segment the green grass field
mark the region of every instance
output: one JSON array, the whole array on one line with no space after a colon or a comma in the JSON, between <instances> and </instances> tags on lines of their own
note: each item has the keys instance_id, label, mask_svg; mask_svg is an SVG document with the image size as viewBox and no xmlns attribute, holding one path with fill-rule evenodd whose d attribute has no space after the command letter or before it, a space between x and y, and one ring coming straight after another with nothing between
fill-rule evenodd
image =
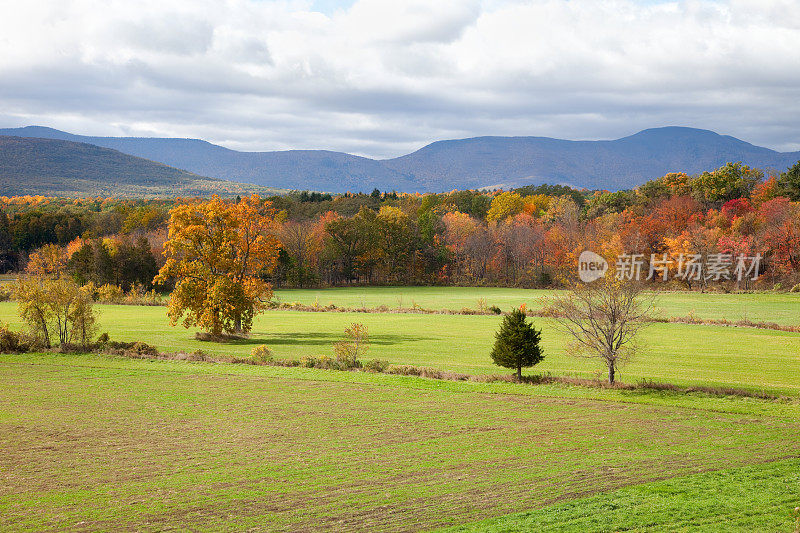
<instances>
[{"instance_id":1,"label":"green grass field","mask_svg":"<svg viewBox=\"0 0 800 533\"><path fill-rule=\"evenodd\" d=\"M439 381L403 376L297 368L139 360L97 355L0 355L0 529L27 530L335 530L576 531L794 531L793 509L800 504L800 333L750 328L658 323L643 330L644 351L622 371L621 380L652 379L682 385L723 385L770 391L788 396L779 400L571 386ZM257 344L268 344L279 358L329 354L349 322L366 323L373 340L367 357L474 374L511 372L492 365L488 354L501 318L492 316L270 311L257 318L251 338L226 345L196 341L193 330L168 326L165 307L99 306L101 328L117 340L142 340L167 351L204 351L245 355ZM534 292L500 289L412 288L416 301L397 302L398 288L279 292L281 300L355 307L477 307L477 297L502 307L535 302ZM797 324L796 294L704 295L671 293L660 302L671 317L694 311L699 317L738 319L725 313L747 303L749 319ZM528 373L592 376L603 367L565 353L565 339L550 320L534 318L542 330L546 359ZM19 326L14 302L0 303L0 320Z\"/></svg>"},{"instance_id":2,"label":"green grass field","mask_svg":"<svg viewBox=\"0 0 800 533\"><path fill-rule=\"evenodd\" d=\"M581 390L569 387L463 383L348 372L136 360L97 356L0 356L0 473L0 514L13 530L181 529L188 530L417 530L474 523L471 529L518 530L523 526L533 529L600 531L625 527L674 531L700 525L711 531L789 531L794 502L800 498L797 468L800 455L800 403L694 397L687 407L685 395ZM719 479L731 482L720 494ZM730 501L713 503L721 495L732 496Z\"/></svg>"},{"instance_id":3,"label":"green grass field","mask_svg":"<svg viewBox=\"0 0 800 533\"><path fill-rule=\"evenodd\" d=\"M368 326L372 343L367 357L382 359L398 364L408 364L473 374L506 373L510 371L493 365L489 357L494 335L502 318L493 316L431 315L384 313L363 313L268 311L256 319L251 338L225 345L194 340L194 330L169 326L164 307L146 307L101 305L100 330L109 332L112 339L130 341L140 340L157 346L164 351L192 351L200 349L210 352L248 356L254 345L267 344L280 358L299 358L305 355L332 355L332 342L341 338L344 328L352 322L360 322ZM750 328L662 323L655 323L642 332L644 348L639 356L622 369L619 379L633 383L644 378L684 385L704 384L766 390L782 394L800 395L800 333ZM549 319L535 318L534 323L543 330L544 362L527 372L591 377L604 373L604 367L598 362L570 356L565 349L566 338ZM12 302L0 303L0 320L17 324L16 305Z\"/></svg>"},{"instance_id":4,"label":"green grass field","mask_svg":"<svg viewBox=\"0 0 800 533\"><path fill-rule=\"evenodd\" d=\"M403 307L409 308L416 304L423 308L458 310L463 308L478 309L478 300L482 298L487 306L496 305L505 311L525 303L530 310L541 307L542 299L552 295L555 291L527 289L480 287L364 287L359 288L307 289L287 289L275 291L277 301L290 303L295 302L312 305L316 302L322 306L333 304L341 307L358 308L363 307L372 308L385 305L391 308ZM663 317L684 317L691 313L700 318L773 322L785 325L800 325L800 293L747 293L727 294L671 291L658 293L657 310Z\"/></svg>"}]
</instances>

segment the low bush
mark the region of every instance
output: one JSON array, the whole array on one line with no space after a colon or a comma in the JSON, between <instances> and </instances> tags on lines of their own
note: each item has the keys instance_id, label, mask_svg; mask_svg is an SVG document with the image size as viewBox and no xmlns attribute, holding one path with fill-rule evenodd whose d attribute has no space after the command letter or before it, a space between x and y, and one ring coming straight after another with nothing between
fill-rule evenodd
<instances>
[{"instance_id":1,"label":"low bush","mask_svg":"<svg viewBox=\"0 0 800 533\"><path fill-rule=\"evenodd\" d=\"M376 359L372 359L363 364L363 370L370 372L383 373L389 368L390 364L388 361L380 360Z\"/></svg>"},{"instance_id":2,"label":"low bush","mask_svg":"<svg viewBox=\"0 0 800 533\"><path fill-rule=\"evenodd\" d=\"M317 360L318 359L313 356L303 356L300 360L300 366L307 368L315 368L317 365Z\"/></svg>"},{"instance_id":3,"label":"low bush","mask_svg":"<svg viewBox=\"0 0 800 533\"><path fill-rule=\"evenodd\" d=\"M389 365L385 372L389 374L423 377L433 379L461 381L465 381L469 379L470 375L440 370L426 367L417 367L409 365Z\"/></svg>"},{"instance_id":4,"label":"low bush","mask_svg":"<svg viewBox=\"0 0 800 533\"><path fill-rule=\"evenodd\" d=\"M261 364L265 364L273 361L273 354L267 345L262 344L255 347L251 350L251 359L255 362Z\"/></svg>"},{"instance_id":5,"label":"low bush","mask_svg":"<svg viewBox=\"0 0 800 533\"><path fill-rule=\"evenodd\" d=\"M160 295L154 290L147 291L130 289L132 290L125 296L123 303L130 305L155 306L163 305L163 301Z\"/></svg>"},{"instance_id":6,"label":"low bush","mask_svg":"<svg viewBox=\"0 0 800 533\"><path fill-rule=\"evenodd\" d=\"M333 370L344 370L347 369L331 357L326 355L323 355L316 359L315 368Z\"/></svg>"},{"instance_id":7,"label":"low bush","mask_svg":"<svg viewBox=\"0 0 800 533\"><path fill-rule=\"evenodd\" d=\"M140 341L131 342L109 341L105 345L107 352L118 355L123 355L131 357L137 357L158 356L160 354L157 348Z\"/></svg>"},{"instance_id":8,"label":"low bush","mask_svg":"<svg viewBox=\"0 0 800 533\"><path fill-rule=\"evenodd\" d=\"M117 304L122 302L124 298L124 292L121 287L111 284L104 284L96 289L97 301L103 303L108 303Z\"/></svg>"},{"instance_id":9,"label":"low bush","mask_svg":"<svg viewBox=\"0 0 800 533\"><path fill-rule=\"evenodd\" d=\"M90 294L91 294L94 300L100 303L109 304L140 305L147 306L157 306L164 305L164 298L154 290L146 291L144 287L140 284L133 285L127 293L119 285L109 284L105 284L99 287L95 287L93 283L91 281L82 287Z\"/></svg>"},{"instance_id":10,"label":"low bush","mask_svg":"<svg viewBox=\"0 0 800 533\"><path fill-rule=\"evenodd\" d=\"M0 353L26 353L31 347L31 342L23 335L10 329L8 325L0 323Z\"/></svg>"},{"instance_id":11,"label":"low bush","mask_svg":"<svg viewBox=\"0 0 800 533\"><path fill-rule=\"evenodd\" d=\"M13 291L11 287L7 285L0 284L0 302L10 301L13 296Z\"/></svg>"},{"instance_id":12,"label":"low bush","mask_svg":"<svg viewBox=\"0 0 800 533\"><path fill-rule=\"evenodd\" d=\"M209 353L199 349L187 354L186 359L187 361L200 362L217 362L217 359Z\"/></svg>"},{"instance_id":13,"label":"low bush","mask_svg":"<svg viewBox=\"0 0 800 533\"><path fill-rule=\"evenodd\" d=\"M361 368L362 364L359 357L369 349L369 336L367 327L359 323L354 323L345 329L345 339L334 343L333 347L335 355L335 361L340 368L346 370Z\"/></svg>"}]
</instances>

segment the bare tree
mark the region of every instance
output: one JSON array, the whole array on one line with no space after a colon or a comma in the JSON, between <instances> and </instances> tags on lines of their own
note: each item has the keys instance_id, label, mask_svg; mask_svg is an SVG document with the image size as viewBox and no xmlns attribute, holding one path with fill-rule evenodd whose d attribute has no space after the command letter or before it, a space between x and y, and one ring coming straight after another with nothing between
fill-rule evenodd
<instances>
[{"instance_id":1,"label":"bare tree","mask_svg":"<svg viewBox=\"0 0 800 533\"><path fill-rule=\"evenodd\" d=\"M468 258L471 265L470 272L473 278L478 280L486 278L487 272L487 268L492 258L495 243L492 236L486 228L481 226L476 229L474 233L470 234L466 239L464 247L466 257Z\"/></svg>"},{"instance_id":2,"label":"bare tree","mask_svg":"<svg viewBox=\"0 0 800 533\"><path fill-rule=\"evenodd\" d=\"M282 228L278 236L284 249L296 261L296 283L302 288L311 276L314 259L314 256L320 252L321 244L315 233L313 224L309 222L287 222Z\"/></svg>"},{"instance_id":3,"label":"bare tree","mask_svg":"<svg viewBox=\"0 0 800 533\"><path fill-rule=\"evenodd\" d=\"M636 338L640 330L649 324L654 302L654 294L645 292L641 284L614 279L613 272L608 272L609 277L587 284L576 284L572 290L554 298L552 306L556 320L572 338L571 348L577 356L603 360L608 370L608 382L613 385L618 368L633 357L637 351L638 345Z\"/></svg>"}]
</instances>

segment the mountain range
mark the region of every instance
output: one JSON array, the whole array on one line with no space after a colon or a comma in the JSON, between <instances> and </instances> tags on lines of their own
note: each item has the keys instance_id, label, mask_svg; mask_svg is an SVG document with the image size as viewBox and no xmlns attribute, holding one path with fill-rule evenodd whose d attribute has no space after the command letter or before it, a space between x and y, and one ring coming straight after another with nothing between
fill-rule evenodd
<instances>
[{"instance_id":1,"label":"mountain range","mask_svg":"<svg viewBox=\"0 0 800 533\"><path fill-rule=\"evenodd\" d=\"M513 187L531 184L551 183L598 189L616 190L634 187L652 178L677 170L693 174L719 167L730 161L737 161L769 171L783 171L800 159L800 152L779 152L707 130L673 126L649 129L616 140L575 141L541 137L482 137L434 142L412 153L391 159L374 159L325 150L299 150L260 152L240 152L195 139L82 136L40 126L0 129L0 135L52 139L94 145L163 164L201 176L276 188L335 192L385 190L404 192L435 192L455 189Z\"/></svg>"},{"instance_id":2,"label":"mountain range","mask_svg":"<svg viewBox=\"0 0 800 533\"><path fill-rule=\"evenodd\" d=\"M216 192L225 195L245 194L252 192L271 194L278 191L257 186L204 177L159 163L91 144L53 139L0 136L0 195L33 195L74 197L93 196L138 197L208 196Z\"/></svg>"}]
</instances>

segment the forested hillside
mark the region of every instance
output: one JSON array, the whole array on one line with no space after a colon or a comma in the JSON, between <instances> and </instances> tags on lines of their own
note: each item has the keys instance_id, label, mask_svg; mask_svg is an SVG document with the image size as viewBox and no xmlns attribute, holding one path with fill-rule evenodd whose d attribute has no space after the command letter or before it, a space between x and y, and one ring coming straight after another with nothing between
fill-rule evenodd
<instances>
[{"instance_id":1,"label":"forested hillside","mask_svg":"<svg viewBox=\"0 0 800 533\"><path fill-rule=\"evenodd\" d=\"M575 141L541 137L481 137L434 142L412 153L391 159L380 160L327 150L299 150L256 152L240 152L195 139L79 136L44 127L27 127L1 130L0 134L63 139L94 144L166 164L205 176L286 189L338 192L368 192L375 188L403 192L439 192L477 188L519 187L530 184L559 183L579 188L615 190L628 189L670 172L697 173L735 161L766 170L781 171L800 159L800 152L781 153L707 130L679 127L653 128L617 140Z\"/></svg>"},{"instance_id":2,"label":"forested hillside","mask_svg":"<svg viewBox=\"0 0 800 533\"><path fill-rule=\"evenodd\" d=\"M96 196L139 197L163 197L208 195L213 193L232 195L254 191L268 193L276 190L199 176L186 171L91 144L51 139L0 136L0 195Z\"/></svg>"}]
</instances>

